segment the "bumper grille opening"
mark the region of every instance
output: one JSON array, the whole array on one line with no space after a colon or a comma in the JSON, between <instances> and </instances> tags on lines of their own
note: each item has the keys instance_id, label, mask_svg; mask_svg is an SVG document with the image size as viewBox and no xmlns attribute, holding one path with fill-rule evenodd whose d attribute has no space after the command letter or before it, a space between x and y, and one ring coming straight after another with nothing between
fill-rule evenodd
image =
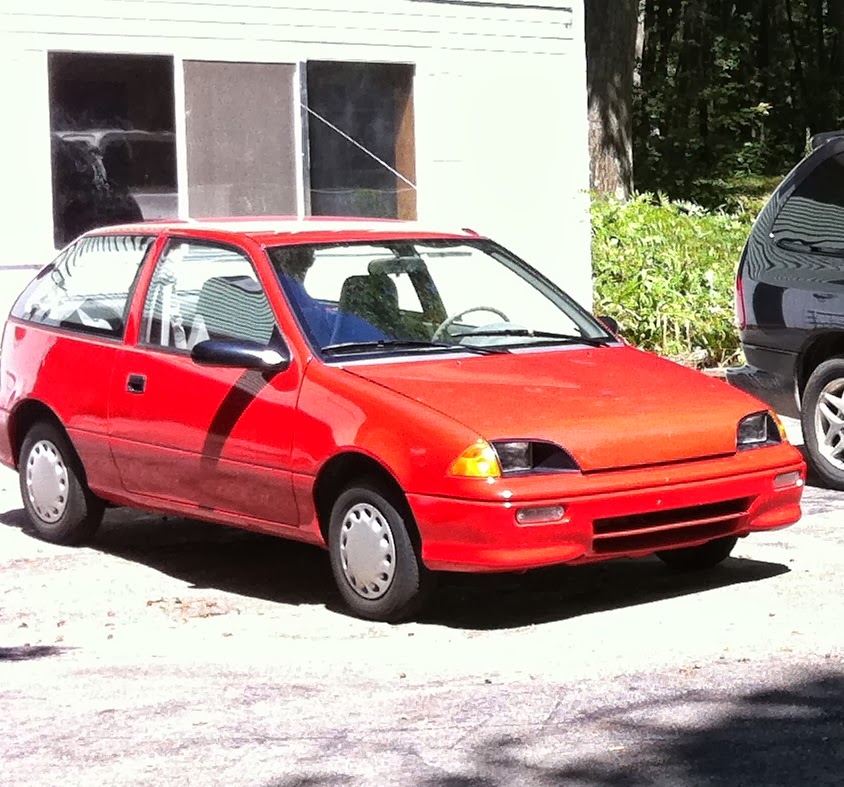
<instances>
[{"instance_id":1,"label":"bumper grille opening","mask_svg":"<svg viewBox=\"0 0 844 787\"><path fill-rule=\"evenodd\" d=\"M657 511L625 516L596 519L593 524L593 550L595 554L621 553L642 550L655 550L700 540L707 540L729 535L737 530L743 517L747 514L753 498L742 498L697 506Z\"/></svg>"},{"instance_id":2,"label":"bumper grille opening","mask_svg":"<svg viewBox=\"0 0 844 787\"><path fill-rule=\"evenodd\" d=\"M730 535L735 532L738 520L734 521L701 526L666 532L648 533L593 541L593 553L598 554L626 553L642 550L658 550L682 545L696 541L704 541Z\"/></svg>"}]
</instances>

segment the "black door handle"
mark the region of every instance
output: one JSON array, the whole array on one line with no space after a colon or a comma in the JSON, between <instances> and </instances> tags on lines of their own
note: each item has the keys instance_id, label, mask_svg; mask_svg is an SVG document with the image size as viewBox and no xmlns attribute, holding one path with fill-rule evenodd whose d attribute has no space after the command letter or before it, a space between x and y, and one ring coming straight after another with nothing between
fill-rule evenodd
<instances>
[{"instance_id":1,"label":"black door handle","mask_svg":"<svg viewBox=\"0 0 844 787\"><path fill-rule=\"evenodd\" d=\"M139 374L129 374L127 381L127 392L138 394L145 392L146 382L146 376Z\"/></svg>"}]
</instances>

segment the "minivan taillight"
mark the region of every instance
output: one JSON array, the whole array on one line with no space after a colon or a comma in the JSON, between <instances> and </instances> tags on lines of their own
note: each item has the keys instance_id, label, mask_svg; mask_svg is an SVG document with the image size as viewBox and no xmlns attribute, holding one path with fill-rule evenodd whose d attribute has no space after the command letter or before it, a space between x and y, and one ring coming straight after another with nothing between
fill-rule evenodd
<instances>
[{"instance_id":1,"label":"minivan taillight","mask_svg":"<svg viewBox=\"0 0 844 787\"><path fill-rule=\"evenodd\" d=\"M744 300L742 277L740 271L736 276L735 299L735 313L736 323L739 330L744 330L746 326L746 312Z\"/></svg>"}]
</instances>

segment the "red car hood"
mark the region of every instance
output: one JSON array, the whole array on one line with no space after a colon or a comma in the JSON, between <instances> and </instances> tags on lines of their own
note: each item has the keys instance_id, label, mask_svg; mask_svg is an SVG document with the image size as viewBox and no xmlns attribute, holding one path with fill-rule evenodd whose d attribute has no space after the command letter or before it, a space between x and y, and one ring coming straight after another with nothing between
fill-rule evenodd
<instances>
[{"instance_id":1,"label":"red car hood","mask_svg":"<svg viewBox=\"0 0 844 787\"><path fill-rule=\"evenodd\" d=\"M565 447L586 471L657 464L735 453L737 423L744 415L766 409L762 403L720 381L627 346L505 354L346 366L345 370L402 394L455 419L487 439L524 438L548 440Z\"/></svg>"}]
</instances>

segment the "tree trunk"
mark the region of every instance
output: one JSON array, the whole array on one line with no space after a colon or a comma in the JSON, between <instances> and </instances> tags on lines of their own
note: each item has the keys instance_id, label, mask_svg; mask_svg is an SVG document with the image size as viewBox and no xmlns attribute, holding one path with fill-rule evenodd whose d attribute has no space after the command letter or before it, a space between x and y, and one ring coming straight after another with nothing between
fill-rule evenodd
<instances>
[{"instance_id":1,"label":"tree trunk","mask_svg":"<svg viewBox=\"0 0 844 787\"><path fill-rule=\"evenodd\" d=\"M585 16L590 159L590 186L598 192L627 198L632 190L632 96L639 0L585 0Z\"/></svg>"}]
</instances>

